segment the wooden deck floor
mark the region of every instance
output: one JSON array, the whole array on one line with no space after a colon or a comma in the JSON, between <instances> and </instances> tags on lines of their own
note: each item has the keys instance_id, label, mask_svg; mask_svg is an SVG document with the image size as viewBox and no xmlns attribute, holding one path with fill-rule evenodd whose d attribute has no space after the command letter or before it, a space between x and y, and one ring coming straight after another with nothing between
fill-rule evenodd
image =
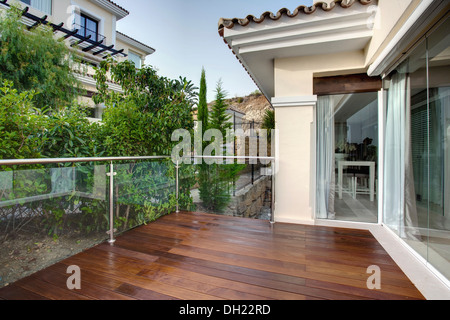
<instances>
[{"instance_id":1,"label":"wooden deck floor","mask_svg":"<svg viewBox=\"0 0 450 320\"><path fill-rule=\"evenodd\" d=\"M286 300L323 299L421 299L424 298L370 233L366 231L313 226L293 225L279 223L271 226L269 222L195 213L179 213L164 217L154 223L134 229L118 237L114 246L103 244L72 257L0 290L0 299L108 299L152 299L215 300L219 299L248 300L279 299ZM75 264L81 268L81 290L68 290L66 284L68 278L67 267ZM365 284L368 278L367 267L377 265L381 270L381 290L369 290Z\"/></svg>"}]
</instances>

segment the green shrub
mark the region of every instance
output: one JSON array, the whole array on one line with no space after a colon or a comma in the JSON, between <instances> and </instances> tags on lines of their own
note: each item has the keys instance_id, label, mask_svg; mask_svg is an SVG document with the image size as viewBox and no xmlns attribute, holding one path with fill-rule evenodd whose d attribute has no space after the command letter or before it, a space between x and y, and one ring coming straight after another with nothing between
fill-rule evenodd
<instances>
[{"instance_id":1,"label":"green shrub","mask_svg":"<svg viewBox=\"0 0 450 320\"><path fill-rule=\"evenodd\" d=\"M44 118L34 110L32 101L34 96L34 91L25 91L20 93L15 88L14 90L12 81L0 81L0 159L12 159L39 158L41 155L39 151L41 147L42 140L39 136L43 129Z\"/></svg>"},{"instance_id":2,"label":"green shrub","mask_svg":"<svg viewBox=\"0 0 450 320\"><path fill-rule=\"evenodd\" d=\"M55 37L51 28L43 25L29 30L21 20L22 13L20 8L13 6L9 10L4 10L0 16L0 78L12 81L15 87L19 92L34 91L33 100L38 108L48 107L53 110L69 104L77 97L81 90L81 85L72 71L74 66L75 56L66 45L64 41L58 41Z\"/></svg>"}]
</instances>

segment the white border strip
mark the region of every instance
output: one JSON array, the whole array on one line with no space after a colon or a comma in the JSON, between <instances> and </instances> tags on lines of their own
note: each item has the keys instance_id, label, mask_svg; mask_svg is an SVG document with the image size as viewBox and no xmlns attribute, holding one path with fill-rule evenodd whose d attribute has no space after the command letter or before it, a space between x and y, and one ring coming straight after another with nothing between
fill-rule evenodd
<instances>
[{"instance_id":1,"label":"white border strip","mask_svg":"<svg viewBox=\"0 0 450 320\"><path fill-rule=\"evenodd\" d=\"M383 225L375 227L370 230L377 240L389 254L407 276L428 300L450 300L450 282L438 271L433 267L420 255L397 235L387 226L383 224Z\"/></svg>"},{"instance_id":2,"label":"white border strip","mask_svg":"<svg viewBox=\"0 0 450 320\"><path fill-rule=\"evenodd\" d=\"M271 102L274 108L281 107L288 107L309 106L315 106L317 102L318 98L317 95L311 95L309 96L285 97L276 97L272 98Z\"/></svg>"}]
</instances>

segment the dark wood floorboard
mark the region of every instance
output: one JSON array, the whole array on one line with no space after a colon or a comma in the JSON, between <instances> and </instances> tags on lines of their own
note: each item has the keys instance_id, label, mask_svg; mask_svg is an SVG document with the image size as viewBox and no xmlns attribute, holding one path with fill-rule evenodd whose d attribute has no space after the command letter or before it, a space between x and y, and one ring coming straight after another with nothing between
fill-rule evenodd
<instances>
[{"instance_id":1,"label":"dark wood floorboard","mask_svg":"<svg viewBox=\"0 0 450 320\"><path fill-rule=\"evenodd\" d=\"M315 300L319 299L342 300L375 299L425 299L372 235L369 231L316 226L296 225L278 223L273 225L266 221L227 217L198 213L180 213L166 216L151 224L134 229L119 236L113 246L105 243L76 255L4 288L0 289L0 299L9 300L43 299L62 300L124 300L128 299L147 300L169 300L173 299L190 300L263 300L270 299L293 300ZM69 276L66 272L70 265L78 265L81 270L81 290L67 290L66 282ZM368 290L366 283L368 278L367 267L377 264L381 269L381 290Z\"/></svg>"}]
</instances>

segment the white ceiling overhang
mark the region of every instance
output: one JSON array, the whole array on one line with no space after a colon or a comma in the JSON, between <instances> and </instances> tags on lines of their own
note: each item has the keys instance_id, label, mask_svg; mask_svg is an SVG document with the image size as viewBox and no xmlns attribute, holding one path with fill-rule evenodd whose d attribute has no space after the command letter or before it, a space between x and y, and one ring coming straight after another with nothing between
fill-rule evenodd
<instances>
[{"instance_id":1,"label":"white ceiling overhang","mask_svg":"<svg viewBox=\"0 0 450 320\"><path fill-rule=\"evenodd\" d=\"M349 51L364 50L372 38L374 17L377 9L375 5L370 6L354 5L350 8L337 7L330 11L318 11L313 14L300 14L294 18L285 16L277 20L267 20L260 24L251 23L244 27L236 24L233 28L224 28L223 37L258 86L269 100L274 96L274 60L280 58L309 56L339 53Z\"/></svg>"}]
</instances>

